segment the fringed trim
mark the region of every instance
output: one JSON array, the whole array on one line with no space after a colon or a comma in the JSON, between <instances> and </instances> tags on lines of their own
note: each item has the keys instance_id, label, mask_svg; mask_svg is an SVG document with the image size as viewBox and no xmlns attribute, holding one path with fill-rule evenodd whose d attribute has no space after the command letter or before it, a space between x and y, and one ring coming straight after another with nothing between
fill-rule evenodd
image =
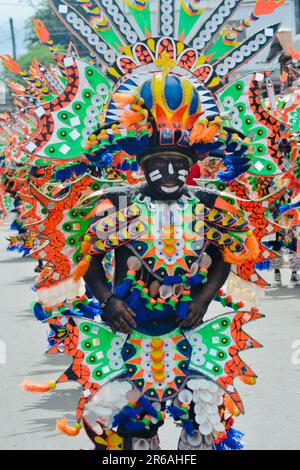
<instances>
[{"instance_id":1,"label":"fringed trim","mask_svg":"<svg viewBox=\"0 0 300 470\"><path fill-rule=\"evenodd\" d=\"M208 127L205 131L201 138L202 142L205 143L210 143L214 141L215 136L221 132L223 123L222 119L220 117L216 117L214 121L210 123Z\"/></svg>"},{"instance_id":2,"label":"fringed trim","mask_svg":"<svg viewBox=\"0 0 300 470\"><path fill-rule=\"evenodd\" d=\"M75 427L72 427L68 425L66 417L61 419L58 419L56 422L56 430L61 432L71 437L75 437L75 436L79 435L81 428L82 430L82 426L80 423L76 423Z\"/></svg>"},{"instance_id":3,"label":"fringed trim","mask_svg":"<svg viewBox=\"0 0 300 470\"><path fill-rule=\"evenodd\" d=\"M206 119L201 119L196 122L191 132L190 137L190 145L194 145L194 144L202 142L202 136L206 130L207 128L208 120Z\"/></svg>"},{"instance_id":4,"label":"fringed trim","mask_svg":"<svg viewBox=\"0 0 300 470\"><path fill-rule=\"evenodd\" d=\"M124 109L120 117L120 123L123 127L128 128L139 126L138 127L144 126L147 124L149 113L144 107L143 109L144 101L142 98L137 95L133 94L122 93L118 93L114 95L114 99L120 109L124 108L128 105L129 109Z\"/></svg>"},{"instance_id":5,"label":"fringed trim","mask_svg":"<svg viewBox=\"0 0 300 470\"><path fill-rule=\"evenodd\" d=\"M57 385L55 381L51 381L46 384L39 384L32 381L28 379L25 379L21 385L21 388L26 391L34 393L46 393L50 391L55 389Z\"/></svg>"},{"instance_id":6,"label":"fringed trim","mask_svg":"<svg viewBox=\"0 0 300 470\"><path fill-rule=\"evenodd\" d=\"M146 110L142 110L142 108L139 108L141 109L135 111L125 110L122 113L120 117L120 124L126 128L130 128L133 126L137 126L141 127L146 125L148 117L148 114Z\"/></svg>"},{"instance_id":7,"label":"fringed trim","mask_svg":"<svg viewBox=\"0 0 300 470\"><path fill-rule=\"evenodd\" d=\"M75 270L72 277L74 282L79 282L81 278L83 278L89 269L92 259L93 258L89 255L88 255L84 257L84 258L78 265Z\"/></svg>"}]
</instances>

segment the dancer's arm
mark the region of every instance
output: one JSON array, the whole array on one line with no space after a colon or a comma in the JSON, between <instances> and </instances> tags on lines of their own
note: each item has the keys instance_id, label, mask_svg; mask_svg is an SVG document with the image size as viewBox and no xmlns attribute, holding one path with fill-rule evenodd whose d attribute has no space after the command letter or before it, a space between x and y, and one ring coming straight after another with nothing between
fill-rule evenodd
<instances>
[{"instance_id":1,"label":"dancer's arm","mask_svg":"<svg viewBox=\"0 0 300 470\"><path fill-rule=\"evenodd\" d=\"M200 324L211 302L220 289L225 283L230 273L231 265L225 262L221 253L220 250L212 245L205 251L212 257L212 263L208 271L207 283L197 287L192 290L193 301L190 306L188 318L184 321L180 323L180 326L187 328L194 328Z\"/></svg>"},{"instance_id":2,"label":"dancer's arm","mask_svg":"<svg viewBox=\"0 0 300 470\"><path fill-rule=\"evenodd\" d=\"M115 298L109 288L102 262L104 257L99 255L93 255L90 267L84 278L86 283L95 297L101 304L107 302L102 318L108 323L114 332L117 330L125 333L129 333L132 331L132 327L136 327L135 319L135 313L122 301Z\"/></svg>"}]
</instances>

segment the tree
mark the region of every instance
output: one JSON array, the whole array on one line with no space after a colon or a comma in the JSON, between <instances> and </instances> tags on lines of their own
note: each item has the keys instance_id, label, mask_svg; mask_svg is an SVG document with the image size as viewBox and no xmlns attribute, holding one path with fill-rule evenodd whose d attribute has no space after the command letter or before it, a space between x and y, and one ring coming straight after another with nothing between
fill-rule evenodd
<instances>
[{"instance_id":1,"label":"tree","mask_svg":"<svg viewBox=\"0 0 300 470\"><path fill-rule=\"evenodd\" d=\"M54 63L54 60L47 47L42 44L38 44L34 46L32 45L28 47L27 52L19 57L18 62L20 64L21 70L28 70L33 60L36 59L40 63L47 67L48 67L50 63ZM62 47L57 48L62 50Z\"/></svg>"},{"instance_id":2,"label":"tree","mask_svg":"<svg viewBox=\"0 0 300 470\"><path fill-rule=\"evenodd\" d=\"M42 44L35 45L31 45L27 48L27 52L20 56L17 61L22 71L28 71L29 68L33 60L36 59L40 63L47 67L48 67L50 63L55 63L54 59L50 53L49 49ZM22 77L14 74L10 72L6 69L4 69L1 75L3 79L8 79L16 82L23 83ZM58 51L62 51L64 48L61 46L57 46Z\"/></svg>"}]
</instances>

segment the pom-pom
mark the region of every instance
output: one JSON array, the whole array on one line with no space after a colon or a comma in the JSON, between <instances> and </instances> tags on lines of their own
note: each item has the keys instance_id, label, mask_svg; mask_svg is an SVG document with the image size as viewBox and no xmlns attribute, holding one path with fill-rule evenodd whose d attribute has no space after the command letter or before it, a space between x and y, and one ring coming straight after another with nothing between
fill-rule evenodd
<instances>
[{"instance_id":1,"label":"pom-pom","mask_svg":"<svg viewBox=\"0 0 300 470\"><path fill-rule=\"evenodd\" d=\"M124 300L128 295L131 288L135 279L134 275L129 277L127 277L121 284L116 287L114 294L116 298Z\"/></svg>"},{"instance_id":2,"label":"pom-pom","mask_svg":"<svg viewBox=\"0 0 300 470\"><path fill-rule=\"evenodd\" d=\"M72 277L74 281L75 282L79 282L81 278L85 276L85 275L89 269L91 263L92 257L88 255L87 255L78 265L74 272Z\"/></svg>"}]
</instances>

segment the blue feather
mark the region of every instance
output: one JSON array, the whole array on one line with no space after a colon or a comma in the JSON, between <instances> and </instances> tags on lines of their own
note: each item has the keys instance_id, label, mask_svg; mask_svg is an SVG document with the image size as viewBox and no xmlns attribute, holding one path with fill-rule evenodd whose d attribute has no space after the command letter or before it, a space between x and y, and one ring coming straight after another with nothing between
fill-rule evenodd
<instances>
[{"instance_id":1,"label":"blue feather","mask_svg":"<svg viewBox=\"0 0 300 470\"><path fill-rule=\"evenodd\" d=\"M172 405L166 407L167 414L168 413L173 419L177 420L181 418L185 413L183 410L175 406L170 406Z\"/></svg>"},{"instance_id":2,"label":"blue feather","mask_svg":"<svg viewBox=\"0 0 300 470\"><path fill-rule=\"evenodd\" d=\"M155 418L157 418L158 414L158 413L152 405L150 401L144 397L142 396L139 401L139 403L143 408L146 413Z\"/></svg>"},{"instance_id":3,"label":"blue feather","mask_svg":"<svg viewBox=\"0 0 300 470\"><path fill-rule=\"evenodd\" d=\"M34 305L33 310L35 316L38 321L44 321L48 319L51 315L47 314L40 303L36 302Z\"/></svg>"},{"instance_id":4,"label":"blue feather","mask_svg":"<svg viewBox=\"0 0 300 470\"><path fill-rule=\"evenodd\" d=\"M217 177L222 181L224 182L228 182L232 181L242 174L246 172L250 167L250 165L240 165L236 166L227 166L227 170L220 172L217 173Z\"/></svg>"},{"instance_id":5,"label":"blue feather","mask_svg":"<svg viewBox=\"0 0 300 470\"><path fill-rule=\"evenodd\" d=\"M300 207L300 200L298 203L292 204L286 204L279 206L279 212L282 213L283 213L290 210L295 209Z\"/></svg>"},{"instance_id":6,"label":"blue feather","mask_svg":"<svg viewBox=\"0 0 300 470\"><path fill-rule=\"evenodd\" d=\"M227 433L227 438L225 439L220 443L215 445L216 446L216 450L222 450L220 451L229 450L243 450L244 448L244 444L242 440L243 436L245 435L241 432L233 428L231 428Z\"/></svg>"},{"instance_id":7,"label":"blue feather","mask_svg":"<svg viewBox=\"0 0 300 470\"><path fill-rule=\"evenodd\" d=\"M183 421L183 428L188 435L188 436L193 437L194 433L195 435L195 430L193 421L191 420L185 420L187 421Z\"/></svg>"}]
</instances>

